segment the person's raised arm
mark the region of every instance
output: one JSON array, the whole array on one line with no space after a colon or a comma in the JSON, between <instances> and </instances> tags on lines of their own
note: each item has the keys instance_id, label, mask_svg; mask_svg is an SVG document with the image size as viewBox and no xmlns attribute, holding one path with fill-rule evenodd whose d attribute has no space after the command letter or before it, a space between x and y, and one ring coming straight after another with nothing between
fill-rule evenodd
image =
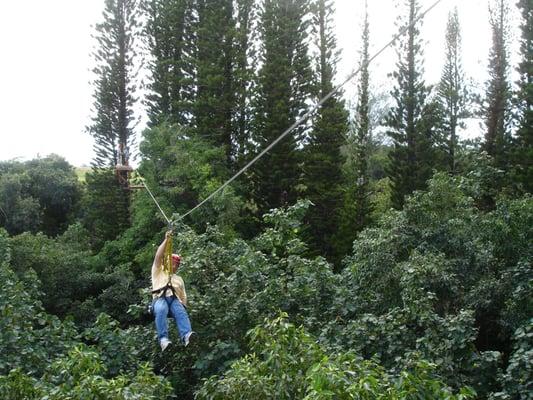
<instances>
[{"instance_id":1,"label":"person's raised arm","mask_svg":"<svg viewBox=\"0 0 533 400\"><path fill-rule=\"evenodd\" d=\"M167 231L165 234L165 238L158 248L155 255L153 264L152 269L157 268L161 266L163 262L163 258L166 246L169 240L173 240L171 238L172 231Z\"/></svg>"}]
</instances>

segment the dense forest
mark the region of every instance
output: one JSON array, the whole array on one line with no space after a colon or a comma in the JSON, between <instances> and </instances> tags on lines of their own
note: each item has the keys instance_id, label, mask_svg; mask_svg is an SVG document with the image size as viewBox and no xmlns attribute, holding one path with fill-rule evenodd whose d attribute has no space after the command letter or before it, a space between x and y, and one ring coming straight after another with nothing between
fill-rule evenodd
<instances>
[{"instance_id":1,"label":"dense forest","mask_svg":"<svg viewBox=\"0 0 533 400\"><path fill-rule=\"evenodd\" d=\"M442 75L439 82L426 82L424 71L423 9L420 0L398 0L396 62L389 70L393 83L387 94L373 93L372 30L365 8L355 10L365 22L352 33L360 39L356 102L349 105L340 89L307 116L336 87L339 53L334 32L334 0L105 0L105 10L96 29L93 118L86 131L95 139L92 168L82 180L64 157L55 154L29 161L0 161L0 399L533 399L533 0L489 0L491 45L487 59L488 77L481 92L472 90L463 69L460 17L455 9L447 17ZM169 326L173 347L160 351L152 317L145 312L150 300L150 265L168 227L165 212L174 231L173 248L183 257L180 269L189 297L188 311L196 337L189 347L179 346L175 326ZM189 213L304 115L305 119L268 152L204 205ZM147 111L148 124L138 144L135 140L138 107ZM467 120L481 121L481 137L468 141ZM513 38L509 31L513 12L520 17L520 37ZM512 40L520 41L518 62L511 55Z\"/></svg>"}]
</instances>

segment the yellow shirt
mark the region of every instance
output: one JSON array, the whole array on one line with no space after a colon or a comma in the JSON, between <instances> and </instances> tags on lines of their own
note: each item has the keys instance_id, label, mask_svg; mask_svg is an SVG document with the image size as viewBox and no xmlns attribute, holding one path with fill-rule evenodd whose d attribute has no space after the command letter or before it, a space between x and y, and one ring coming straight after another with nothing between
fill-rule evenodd
<instances>
[{"instance_id":1,"label":"yellow shirt","mask_svg":"<svg viewBox=\"0 0 533 400\"><path fill-rule=\"evenodd\" d=\"M152 282L152 290L160 289L166 286L169 280L168 275L163 269L162 265L157 266L155 263L152 266L152 272L151 276ZM187 305L187 297L185 289L184 280L179 276L174 273L171 277L171 283L178 298L182 304ZM167 296L173 296L171 289L167 289L164 295ZM153 298L159 297L162 293L153 294Z\"/></svg>"}]
</instances>

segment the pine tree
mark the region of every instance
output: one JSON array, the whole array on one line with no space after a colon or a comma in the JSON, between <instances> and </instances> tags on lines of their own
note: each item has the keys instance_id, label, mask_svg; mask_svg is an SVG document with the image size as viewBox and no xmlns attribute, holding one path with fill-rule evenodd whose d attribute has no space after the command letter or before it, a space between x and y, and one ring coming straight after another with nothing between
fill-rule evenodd
<instances>
[{"instance_id":1,"label":"pine tree","mask_svg":"<svg viewBox=\"0 0 533 400\"><path fill-rule=\"evenodd\" d=\"M423 79L423 66L422 51L419 27L420 23L414 23L419 14L420 8L417 0L406 0L405 4L409 13L406 19L399 18L399 24L402 29L407 29L406 33L398 40L397 51L399 57L397 68L393 75L397 82L391 93L395 103L386 118L387 132L393 142L393 148L390 153L390 161L387 170L392 186L392 202L395 207L400 209L403 205L405 196L411 193L415 190L424 188L426 180L431 176L433 158L432 151L432 123L429 104L427 99L428 91Z\"/></svg>"},{"instance_id":2,"label":"pine tree","mask_svg":"<svg viewBox=\"0 0 533 400\"><path fill-rule=\"evenodd\" d=\"M461 34L457 7L449 13L446 31L446 59L441 79L438 88L438 97L439 105L441 110L442 138L447 167L453 175L456 171L456 152L458 144L457 129L463 125L461 120L468 116L466 105L467 97L462 66L461 53Z\"/></svg>"},{"instance_id":3,"label":"pine tree","mask_svg":"<svg viewBox=\"0 0 533 400\"><path fill-rule=\"evenodd\" d=\"M253 65L256 57L253 44L254 38L254 25L256 22L256 0L236 0L236 16L235 41L234 82L235 104L234 121L233 156L235 160L235 168L239 169L244 165L250 144L251 103L253 92L253 85L255 78Z\"/></svg>"},{"instance_id":4,"label":"pine tree","mask_svg":"<svg viewBox=\"0 0 533 400\"><path fill-rule=\"evenodd\" d=\"M370 196L368 166L368 159L371 141L370 123L369 88L369 29L368 14L366 11L363 33L363 44L361 60L359 91L359 98L357 107L356 120L355 165L356 179L355 198L355 222L354 230L358 232L368 225L372 208L370 202Z\"/></svg>"},{"instance_id":5,"label":"pine tree","mask_svg":"<svg viewBox=\"0 0 533 400\"><path fill-rule=\"evenodd\" d=\"M505 0L495 0L490 10L490 23L492 31L492 45L489 57L489 79L487 83L485 114L485 120L486 130L483 148L494 160L496 167L507 170L509 159L510 131L509 127L510 107L510 85L508 81L508 51L507 47L508 33L508 8Z\"/></svg>"},{"instance_id":6,"label":"pine tree","mask_svg":"<svg viewBox=\"0 0 533 400\"><path fill-rule=\"evenodd\" d=\"M309 7L308 0L266 0L261 11L259 26L261 39L257 94L255 99L254 132L253 142L257 145L257 151L266 147L279 136L308 110L306 102L311 93L311 71L306 40L308 33L308 15ZM300 159L298 149L306 130L306 126L300 126L286 137L265 156L256 163L251 173L253 200L257 207L258 214L295 200L301 173L299 165Z\"/></svg>"},{"instance_id":7,"label":"pine tree","mask_svg":"<svg viewBox=\"0 0 533 400\"><path fill-rule=\"evenodd\" d=\"M233 131L233 117L235 102L233 71L234 67L234 49L235 21L233 17L233 0L197 0L197 6L198 20L196 28L197 46L196 64L197 72L196 80L197 96L194 105L194 116L196 128L199 135L215 145L223 147L225 150L228 167L232 164L233 147L232 143Z\"/></svg>"},{"instance_id":8,"label":"pine tree","mask_svg":"<svg viewBox=\"0 0 533 400\"><path fill-rule=\"evenodd\" d=\"M136 100L134 96L135 88L134 82L136 77L134 69L133 59L135 55L135 33L138 26L137 17L138 5L136 0L106 0L103 15L104 21L96 26L98 47L93 54L98 65L94 70L97 77L94 83L95 87L94 104L95 115L92 119L92 123L88 130L95 140L95 157L92 164L95 168L114 167L118 164L128 165L130 158L131 148L135 142L135 137L133 129L133 108Z\"/></svg>"},{"instance_id":9,"label":"pine tree","mask_svg":"<svg viewBox=\"0 0 533 400\"><path fill-rule=\"evenodd\" d=\"M338 92L326 101L318 111L313 128L310 133L307 147L305 151L304 170L304 183L306 187L306 195L314 205L308 213L309 230L312 247L322 255L331 258L334 252L334 237L339 225L339 213L342 201L342 166L341 147L344 143L344 137L347 132L347 113ZM333 9L331 0L316 0L312 6L312 22L316 39L317 55L315 71L318 101L334 89L333 81L338 55L336 48L336 41L333 31Z\"/></svg>"},{"instance_id":10,"label":"pine tree","mask_svg":"<svg viewBox=\"0 0 533 400\"><path fill-rule=\"evenodd\" d=\"M117 164L128 166L130 161L131 149L135 142L133 108L136 100L134 83L136 76L134 71L135 43L138 26L138 0L106 0L102 23L96 25L98 46L94 54L97 64L94 71L96 75L94 101L95 115L88 130L95 139L95 157L92 162L93 170L87 177L87 202L84 223L99 240L97 247L106 240L113 239L129 225L129 194L122 188L125 182L119 172L114 173L114 169Z\"/></svg>"},{"instance_id":11,"label":"pine tree","mask_svg":"<svg viewBox=\"0 0 533 400\"><path fill-rule=\"evenodd\" d=\"M514 152L513 156L514 168L514 178L528 193L533 193L533 2L530 0L520 0L518 3L522 16L522 21L521 28L522 34L520 47L522 59L518 67L518 72L520 77L518 83L518 90L515 98L519 114L519 124L514 145Z\"/></svg>"},{"instance_id":12,"label":"pine tree","mask_svg":"<svg viewBox=\"0 0 533 400\"><path fill-rule=\"evenodd\" d=\"M346 170L345 174L347 179L345 187L343 215L340 226L339 236L337 240L338 253L343 256L349 252L358 232L368 226L371 221L372 205L370 199L370 178L368 170L368 160L371 147L370 108L370 100L369 85L370 81L369 66L369 50L370 36L367 5L365 1L365 17L363 26L358 95L359 93L354 124L354 132L348 136Z\"/></svg>"},{"instance_id":13,"label":"pine tree","mask_svg":"<svg viewBox=\"0 0 533 400\"><path fill-rule=\"evenodd\" d=\"M145 44L151 56L148 66L151 76L151 80L148 86L149 92L147 99L149 126L155 126L165 121L172 124L186 124L190 122L195 92L194 80L196 74L194 60L196 50L194 32L194 0L143 0L143 10L146 21L144 34Z\"/></svg>"}]
</instances>

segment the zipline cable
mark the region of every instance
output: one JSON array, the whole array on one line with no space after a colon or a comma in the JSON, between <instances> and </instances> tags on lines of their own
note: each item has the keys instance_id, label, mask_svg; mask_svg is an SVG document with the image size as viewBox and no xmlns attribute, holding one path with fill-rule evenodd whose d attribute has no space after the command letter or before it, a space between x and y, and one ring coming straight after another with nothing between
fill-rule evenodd
<instances>
[{"instance_id":1,"label":"zipline cable","mask_svg":"<svg viewBox=\"0 0 533 400\"><path fill-rule=\"evenodd\" d=\"M167 223L170 227L171 224L171 221L166 215L154 196L144 181L146 180L139 175L141 179L140 179L143 185L148 192L158 208L167 222Z\"/></svg>"},{"instance_id":2,"label":"zipline cable","mask_svg":"<svg viewBox=\"0 0 533 400\"><path fill-rule=\"evenodd\" d=\"M268 146L249 162L240 170L206 198L193 208L184 214L178 217L178 221L186 217L206 203L243 173L262 157L286 136L306 120L313 113L329 99L339 90L359 73L362 67L362 65L353 72L340 84L335 87L314 106L295 122ZM410 29L421 19L440 3L444 0L437 0L416 18L409 25L405 27L384 46L367 61L367 66L376 58L395 42L399 38L405 34Z\"/></svg>"}]
</instances>

